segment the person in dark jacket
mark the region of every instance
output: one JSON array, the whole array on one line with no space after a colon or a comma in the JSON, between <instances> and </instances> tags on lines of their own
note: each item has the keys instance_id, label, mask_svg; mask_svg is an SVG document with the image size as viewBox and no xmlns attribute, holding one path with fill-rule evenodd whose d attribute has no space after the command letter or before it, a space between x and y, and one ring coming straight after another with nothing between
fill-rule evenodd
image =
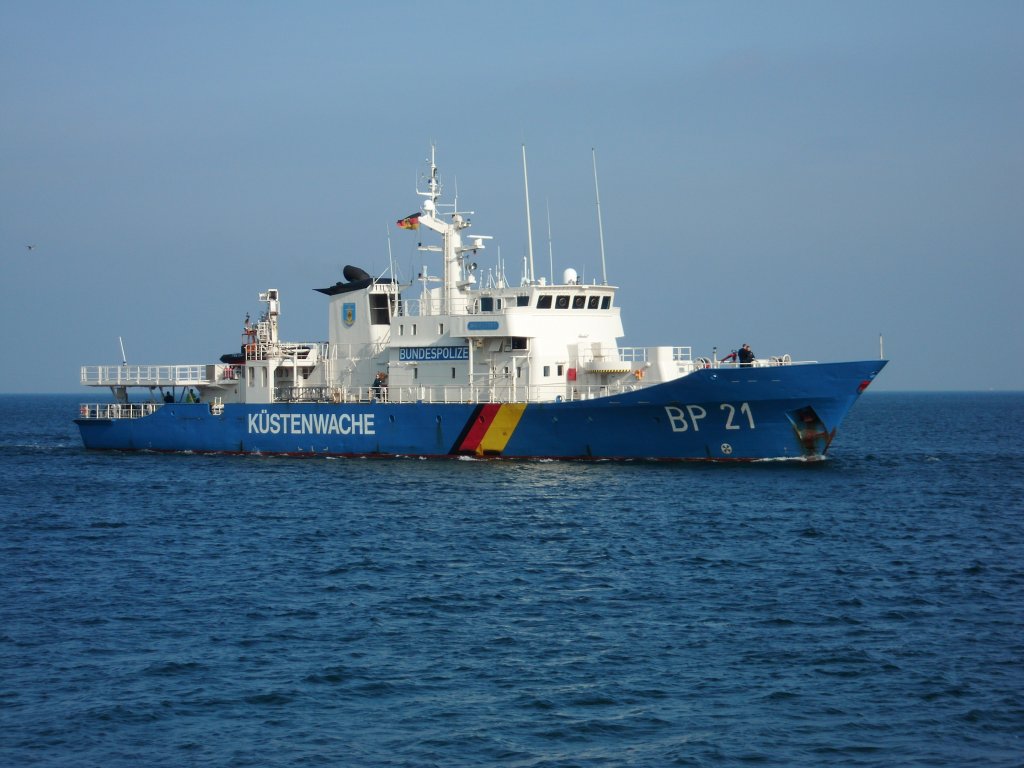
<instances>
[{"instance_id":1,"label":"person in dark jacket","mask_svg":"<svg viewBox=\"0 0 1024 768\"><path fill-rule=\"evenodd\" d=\"M739 361L740 367L752 367L755 359L755 356L751 349L749 344L743 344L737 355Z\"/></svg>"}]
</instances>

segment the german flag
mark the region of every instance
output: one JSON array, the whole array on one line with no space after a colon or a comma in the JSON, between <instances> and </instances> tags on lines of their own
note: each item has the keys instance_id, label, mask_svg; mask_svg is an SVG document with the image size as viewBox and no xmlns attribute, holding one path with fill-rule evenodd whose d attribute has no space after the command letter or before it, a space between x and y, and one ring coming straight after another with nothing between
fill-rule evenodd
<instances>
[{"instance_id":1,"label":"german flag","mask_svg":"<svg viewBox=\"0 0 1024 768\"><path fill-rule=\"evenodd\" d=\"M419 228L419 218L422 214L418 212L397 221L396 224L399 228L415 230Z\"/></svg>"}]
</instances>

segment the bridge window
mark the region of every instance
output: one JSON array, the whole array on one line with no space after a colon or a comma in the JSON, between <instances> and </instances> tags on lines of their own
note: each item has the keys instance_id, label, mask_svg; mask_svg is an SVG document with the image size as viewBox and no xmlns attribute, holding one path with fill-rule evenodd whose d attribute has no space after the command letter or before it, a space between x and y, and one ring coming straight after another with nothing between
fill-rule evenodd
<instances>
[{"instance_id":1,"label":"bridge window","mask_svg":"<svg viewBox=\"0 0 1024 768\"><path fill-rule=\"evenodd\" d=\"M523 337L511 337L511 350L524 350L528 349L528 339Z\"/></svg>"},{"instance_id":2,"label":"bridge window","mask_svg":"<svg viewBox=\"0 0 1024 768\"><path fill-rule=\"evenodd\" d=\"M596 295L588 297L588 309L599 309L600 297Z\"/></svg>"},{"instance_id":3,"label":"bridge window","mask_svg":"<svg viewBox=\"0 0 1024 768\"><path fill-rule=\"evenodd\" d=\"M521 295L516 297L516 306L521 307L525 306L529 306L529 295Z\"/></svg>"},{"instance_id":4,"label":"bridge window","mask_svg":"<svg viewBox=\"0 0 1024 768\"><path fill-rule=\"evenodd\" d=\"M611 296L607 295L602 297L601 309L609 309L611 301Z\"/></svg>"},{"instance_id":5,"label":"bridge window","mask_svg":"<svg viewBox=\"0 0 1024 768\"><path fill-rule=\"evenodd\" d=\"M481 311L486 312L492 312L494 309L494 297L481 297L480 301Z\"/></svg>"},{"instance_id":6,"label":"bridge window","mask_svg":"<svg viewBox=\"0 0 1024 768\"><path fill-rule=\"evenodd\" d=\"M570 297L567 295L558 295L556 299L556 308L561 309L568 309L570 304Z\"/></svg>"},{"instance_id":7,"label":"bridge window","mask_svg":"<svg viewBox=\"0 0 1024 768\"><path fill-rule=\"evenodd\" d=\"M585 307L586 303L586 296L583 295L573 296L573 309L581 309Z\"/></svg>"},{"instance_id":8,"label":"bridge window","mask_svg":"<svg viewBox=\"0 0 1024 768\"><path fill-rule=\"evenodd\" d=\"M538 297L537 304L537 308L546 309L551 308L552 304L552 295L548 294L543 294Z\"/></svg>"}]
</instances>

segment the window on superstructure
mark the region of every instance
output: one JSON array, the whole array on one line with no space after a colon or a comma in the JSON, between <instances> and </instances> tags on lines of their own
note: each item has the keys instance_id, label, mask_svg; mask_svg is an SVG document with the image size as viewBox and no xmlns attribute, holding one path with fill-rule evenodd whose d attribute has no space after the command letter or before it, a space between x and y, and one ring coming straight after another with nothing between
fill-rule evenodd
<instances>
[{"instance_id":1,"label":"window on superstructure","mask_svg":"<svg viewBox=\"0 0 1024 768\"><path fill-rule=\"evenodd\" d=\"M538 297L537 304L537 308L542 309L547 309L551 308L552 304L552 295L548 294L543 294Z\"/></svg>"},{"instance_id":2,"label":"window on superstructure","mask_svg":"<svg viewBox=\"0 0 1024 768\"><path fill-rule=\"evenodd\" d=\"M414 322L411 327L411 332L414 337L417 333L417 326Z\"/></svg>"},{"instance_id":3,"label":"window on superstructure","mask_svg":"<svg viewBox=\"0 0 1024 768\"><path fill-rule=\"evenodd\" d=\"M496 310L501 310L502 308L502 299L498 297L495 301L495 306Z\"/></svg>"},{"instance_id":4,"label":"window on superstructure","mask_svg":"<svg viewBox=\"0 0 1024 768\"><path fill-rule=\"evenodd\" d=\"M268 368L265 366L261 368L262 374L261 378L262 380L262 387L265 388L268 386Z\"/></svg>"},{"instance_id":5,"label":"window on superstructure","mask_svg":"<svg viewBox=\"0 0 1024 768\"><path fill-rule=\"evenodd\" d=\"M404 336L404 324L399 324L399 336Z\"/></svg>"},{"instance_id":6,"label":"window on superstructure","mask_svg":"<svg viewBox=\"0 0 1024 768\"><path fill-rule=\"evenodd\" d=\"M543 366L543 376L545 377L549 377L550 375L550 366L545 365L547 366Z\"/></svg>"},{"instance_id":7,"label":"window on superstructure","mask_svg":"<svg viewBox=\"0 0 1024 768\"><path fill-rule=\"evenodd\" d=\"M493 297L481 297L480 302L480 307L482 312L490 312L494 310L494 301Z\"/></svg>"},{"instance_id":8,"label":"window on superstructure","mask_svg":"<svg viewBox=\"0 0 1024 768\"><path fill-rule=\"evenodd\" d=\"M521 378L522 374L522 367L517 365L516 370L516 378Z\"/></svg>"},{"instance_id":9,"label":"window on superstructure","mask_svg":"<svg viewBox=\"0 0 1024 768\"><path fill-rule=\"evenodd\" d=\"M372 325L388 325L390 322L390 310L389 297L385 294L370 294L369 298L370 302L370 321Z\"/></svg>"},{"instance_id":10,"label":"window on superstructure","mask_svg":"<svg viewBox=\"0 0 1024 768\"><path fill-rule=\"evenodd\" d=\"M524 337L511 337L511 350L524 350L528 349L528 339Z\"/></svg>"},{"instance_id":11,"label":"window on superstructure","mask_svg":"<svg viewBox=\"0 0 1024 768\"><path fill-rule=\"evenodd\" d=\"M558 366L557 364L557 374L558 376L562 376L564 372L564 368L563 364L559 364Z\"/></svg>"},{"instance_id":12,"label":"window on superstructure","mask_svg":"<svg viewBox=\"0 0 1024 768\"><path fill-rule=\"evenodd\" d=\"M413 379L416 380L418 379L418 369L417 367L413 367Z\"/></svg>"},{"instance_id":13,"label":"window on superstructure","mask_svg":"<svg viewBox=\"0 0 1024 768\"><path fill-rule=\"evenodd\" d=\"M516 306L522 307L529 306L529 295L521 295L516 297Z\"/></svg>"},{"instance_id":14,"label":"window on superstructure","mask_svg":"<svg viewBox=\"0 0 1024 768\"><path fill-rule=\"evenodd\" d=\"M601 309L609 309L611 302L611 296L607 295L602 297L601 304Z\"/></svg>"},{"instance_id":15,"label":"window on superstructure","mask_svg":"<svg viewBox=\"0 0 1024 768\"><path fill-rule=\"evenodd\" d=\"M573 296L573 309L580 309L585 308L586 302L586 296L583 295Z\"/></svg>"},{"instance_id":16,"label":"window on superstructure","mask_svg":"<svg viewBox=\"0 0 1024 768\"><path fill-rule=\"evenodd\" d=\"M442 323L439 323L439 335L444 335L445 329L443 321Z\"/></svg>"},{"instance_id":17,"label":"window on superstructure","mask_svg":"<svg viewBox=\"0 0 1024 768\"><path fill-rule=\"evenodd\" d=\"M570 297L567 295L557 295L555 305L557 309L565 309L569 308L570 304Z\"/></svg>"},{"instance_id":18,"label":"window on superstructure","mask_svg":"<svg viewBox=\"0 0 1024 768\"><path fill-rule=\"evenodd\" d=\"M454 380L456 377L456 368L452 366L451 371L451 378Z\"/></svg>"},{"instance_id":19,"label":"window on superstructure","mask_svg":"<svg viewBox=\"0 0 1024 768\"><path fill-rule=\"evenodd\" d=\"M588 309L598 309L600 302L600 297L596 295L588 297Z\"/></svg>"}]
</instances>

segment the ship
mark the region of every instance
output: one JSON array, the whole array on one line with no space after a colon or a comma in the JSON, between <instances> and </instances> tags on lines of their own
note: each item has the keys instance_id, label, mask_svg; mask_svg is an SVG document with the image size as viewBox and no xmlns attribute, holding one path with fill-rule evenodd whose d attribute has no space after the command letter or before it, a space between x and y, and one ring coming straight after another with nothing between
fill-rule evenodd
<instances>
[{"instance_id":1,"label":"ship","mask_svg":"<svg viewBox=\"0 0 1024 768\"><path fill-rule=\"evenodd\" d=\"M216 363L82 366L81 384L110 390L109 400L81 403L76 421L85 448L100 450L341 457L403 457L540 460L740 461L824 459L848 411L887 363L884 359L843 362L799 361L786 354L768 356L700 354L691 346L626 347L618 343L624 336L617 287L597 278L588 283L569 267L558 279L534 276L532 251L519 280L509 280L501 263L485 270L477 264L491 237L470 234L471 215L442 200L441 179L432 147L428 166L416 185L419 209L395 223L430 239L417 247L441 263L436 276L425 265L416 278L401 282L393 275L375 277L354 264L343 268L343 280L315 290L327 298L328 340L292 343L280 337L282 297L276 288L261 291L258 318L241 323L240 344Z\"/></svg>"}]
</instances>

